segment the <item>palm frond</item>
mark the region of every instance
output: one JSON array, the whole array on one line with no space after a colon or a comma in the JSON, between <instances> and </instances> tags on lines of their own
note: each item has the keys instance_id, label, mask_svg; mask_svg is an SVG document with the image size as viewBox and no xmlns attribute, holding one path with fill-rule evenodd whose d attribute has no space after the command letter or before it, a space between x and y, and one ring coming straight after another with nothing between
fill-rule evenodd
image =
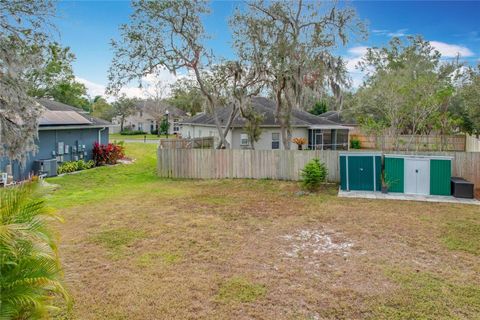
<instances>
[{"instance_id":1,"label":"palm frond","mask_svg":"<svg viewBox=\"0 0 480 320\"><path fill-rule=\"evenodd\" d=\"M36 198L33 185L24 186L0 190L0 269L2 273L0 280L0 320L7 319L18 319L43 318L56 308L53 304L55 295L61 298L69 304L71 300L61 281L63 273L58 259L56 242L47 225L54 220L61 220L59 216L45 208L43 200Z\"/></svg>"}]
</instances>

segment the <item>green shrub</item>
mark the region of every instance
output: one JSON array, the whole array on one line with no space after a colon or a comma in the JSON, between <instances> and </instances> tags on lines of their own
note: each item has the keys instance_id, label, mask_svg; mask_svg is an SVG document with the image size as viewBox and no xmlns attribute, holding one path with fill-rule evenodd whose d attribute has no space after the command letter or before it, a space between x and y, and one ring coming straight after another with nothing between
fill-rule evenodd
<instances>
[{"instance_id":1,"label":"green shrub","mask_svg":"<svg viewBox=\"0 0 480 320\"><path fill-rule=\"evenodd\" d=\"M324 163L322 163L316 158L310 161L301 172L301 176L302 180L301 183L303 188L309 191L317 191L322 182L325 182L327 177L328 171Z\"/></svg>"},{"instance_id":2,"label":"green shrub","mask_svg":"<svg viewBox=\"0 0 480 320\"><path fill-rule=\"evenodd\" d=\"M126 130L119 133L122 135L143 135L148 134L144 131L138 130Z\"/></svg>"},{"instance_id":3,"label":"green shrub","mask_svg":"<svg viewBox=\"0 0 480 320\"><path fill-rule=\"evenodd\" d=\"M350 141L350 148L355 149L361 149L361 143L359 139L357 138L352 137Z\"/></svg>"},{"instance_id":4,"label":"green shrub","mask_svg":"<svg viewBox=\"0 0 480 320\"><path fill-rule=\"evenodd\" d=\"M57 247L55 239L48 227L53 220L60 220L59 216L46 209L42 200L37 197L33 189L34 185L26 184L20 187L0 188L0 242L0 319L39 319L50 318L50 310L55 309L53 304L57 304L63 300L69 302L70 298L62 283L62 272L57 252Z\"/></svg>"},{"instance_id":5,"label":"green shrub","mask_svg":"<svg viewBox=\"0 0 480 320\"><path fill-rule=\"evenodd\" d=\"M77 161L73 161L65 162L59 165L57 169L57 173L59 174L68 173L81 170L89 169L95 166L95 162L92 160L87 161L81 160Z\"/></svg>"}]
</instances>

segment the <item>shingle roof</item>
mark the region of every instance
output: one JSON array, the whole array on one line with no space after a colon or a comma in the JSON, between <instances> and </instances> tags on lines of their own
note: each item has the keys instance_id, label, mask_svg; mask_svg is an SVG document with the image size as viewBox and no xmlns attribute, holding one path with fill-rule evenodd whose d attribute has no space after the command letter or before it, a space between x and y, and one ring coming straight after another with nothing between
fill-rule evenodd
<instances>
[{"instance_id":1,"label":"shingle roof","mask_svg":"<svg viewBox=\"0 0 480 320\"><path fill-rule=\"evenodd\" d=\"M262 97L254 97L252 100L252 106L256 112L262 114L264 118L261 126L279 126L279 123L276 118L276 105L274 101L270 99ZM301 110L293 110L290 122L293 127L309 127L313 125L322 126L338 126L339 124ZM185 120L181 123L186 124L215 125L213 114L203 113ZM217 110L217 117L222 125L226 124L232 110L232 107L224 107L224 108ZM245 119L238 114L233 122L232 127L243 127L245 124Z\"/></svg>"},{"instance_id":2,"label":"shingle roof","mask_svg":"<svg viewBox=\"0 0 480 320\"><path fill-rule=\"evenodd\" d=\"M52 100L41 98L36 101L46 108L51 111L74 111L80 113L88 113L88 112L80 108L75 107L59 102Z\"/></svg>"},{"instance_id":3,"label":"shingle roof","mask_svg":"<svg viewBox=\"0 0 480 320\"><path fill-rule=\"evenodd\" d=\"M55 101L46 99L37 99L39 104L46 108L46 110L41 117L39 121L39 126L64 126L73 125L78 126L78 125L87 127L90 126L107 126L112 124L108 121L90 116L87 112L82 109L78 108Z\"/></svg>"},{"instance_id":4,"label":"shingle roof","mask_svg":"<svg viewBox=\"0 0 480 320\"><path fill-rule=\"evenodd\" d=\"M328 111L326 112L321 114L318 116L334 122L344 125L352 125L356 124L355 120L350 118L346 116L344 112L340 111Z\"/></svg>"},{"instance_id":5,"label":"shingle roof","mask_svg":"<svg viewBox=\"0 0 480 320\"><path fill-rule=\"evenodd\" d=\"M165 102L162 101L162 110L163 108L165 113L168 109L170 115L179 117L183 117L187 116L186 112ZM148 108L155 105L156 103L155 101L151 100L139 100L134 104L136 105L137 109L141 109L148 114Z\"/></svg>"}]
</instances>

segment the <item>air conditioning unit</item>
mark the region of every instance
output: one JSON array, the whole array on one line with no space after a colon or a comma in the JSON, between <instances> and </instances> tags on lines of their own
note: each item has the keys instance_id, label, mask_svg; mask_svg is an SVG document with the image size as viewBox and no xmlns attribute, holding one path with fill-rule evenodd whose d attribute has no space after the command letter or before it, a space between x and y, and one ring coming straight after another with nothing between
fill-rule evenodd
<instances>
[{"instance_id":1,"label":"air conditioning unit","mask_svg":"<svg viewBox=\"0 0 480 320\"><path fill-rule=\"evenodd\" d=\"M57 160L55 159L46 159L44 160L35 160L33 164L33 170L36 175L46 174L47 177L50 177L57 176Z\"/></svg>"}]
</instances>

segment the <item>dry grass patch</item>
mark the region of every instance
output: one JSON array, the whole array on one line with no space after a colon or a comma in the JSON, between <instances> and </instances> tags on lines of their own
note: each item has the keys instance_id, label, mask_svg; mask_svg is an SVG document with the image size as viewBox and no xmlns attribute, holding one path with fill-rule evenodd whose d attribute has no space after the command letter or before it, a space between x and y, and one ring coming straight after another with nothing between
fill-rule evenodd
<instances>
[{"instance_id":1,"label":"dry grass patch","mask_svg":"<svg viewBox=\"0 0 480 320\"><path fill-rule=\"evenodd\" d=\"M298 185L292 182L261 180L173 180L159 179L154 176L154 149L150 146L136 146L129 148L137 160L133 165L112 167L120 177L109 171L108 180L99 173L83 173L83 178L70 176L54 179L60 186L48 200L63 213L66 223L57 226L61 237L60 253L70 290L76 301L73 311L63 318L76 319L346 319L458 318L469 319L480 318L479 296L480 284L480 256L478 252L480 215L476 206L336 198L337 186L325 186L316 195L300 195ZM73 200L64 199L70 192L74 195ZM103 185L98 186L90 179L102 181ZM82 192L86 188L94 188L92 193Z\"/></svg>"}]
</instances>

